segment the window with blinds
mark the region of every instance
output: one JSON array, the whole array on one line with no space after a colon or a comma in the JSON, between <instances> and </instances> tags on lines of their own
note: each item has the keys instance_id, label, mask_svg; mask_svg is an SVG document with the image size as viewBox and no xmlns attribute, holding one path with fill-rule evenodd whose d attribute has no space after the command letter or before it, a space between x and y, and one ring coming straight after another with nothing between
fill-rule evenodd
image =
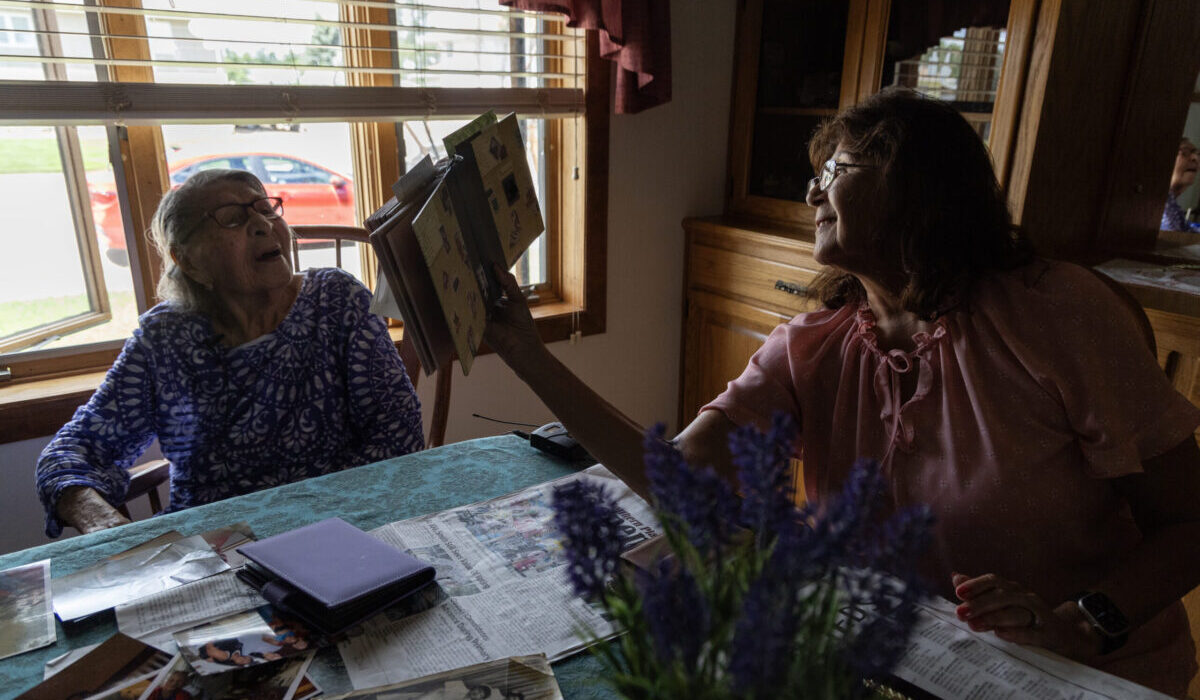
<instances>
[{"instance_id":1,"label":"window with blinds","mask_svg":"<svg viewBox=\"0 0 1200 700\"><path fill-rule=\"evenodd\" d=\"M334 106L325 103L333 89L364 86L398 88L377 93L345 90L340 98L353 117L374 118L391 111L392 118L475 116L484 100L496 101L490 106L559 117L581 113L584 105L582 33L565 28L557 17L509 10L490 0L442 0L438 3L412 3L371 0L0 0L0 76L17 102L1 105L0 120L19 119L18 109L26 109L25 118L86 123L184 120L198 112L255 119L273 116L301 120L333 117ZM118 92L100 87L31 85L25 81L124 82L152 83L158 88L132 87ZM290 86L254 94L247 104L247 91L213 91L214 86ZM81 104L84 97L108 98L101 104Z\"/></svg>"},{"instance_id":2,"label":"window with blinds","mask_svg":"<svg viewBox=\"0 0 1200 700\"><path fill-rule=\"evenodd\" d=\"M118 344L136 325L136 316L153 304L159 262L145 235L157 198L198 170L222 166L254 171L272 196L282 196L288 223L357 224L387 197L391 182L420 156L444 157L441 138L485 110L518 113L549 230L516 267L517 276L544 300L558 303L573 295L563 288L564 251L581 250L584 183L578 177L587 114L586 53L583 33L566 27L561 16L509 10L493 0L55 0L0 0L0 200L7 220L2 237L8 254L0 269L0 368L36 357L68 357L90 343ZM369 251L351 245L338 259L370 285L374 266ZM330 265L336 253L318 241L301 247L301 266Z\"/></svg>"}]
</instances>

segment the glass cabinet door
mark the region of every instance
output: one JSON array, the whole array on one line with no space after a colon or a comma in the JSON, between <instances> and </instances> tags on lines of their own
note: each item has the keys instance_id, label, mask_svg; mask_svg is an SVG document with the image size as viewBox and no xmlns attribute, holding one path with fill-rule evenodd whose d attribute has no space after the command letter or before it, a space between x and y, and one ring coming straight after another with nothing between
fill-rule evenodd
<instances>
[{"instance_id":1,"label":"glass cabinet door","mask_svg":"<svg viewBox=\"0 0 1200 700\"><path fill-rule=\"evenodd\" d=\"M749 173L748 192L753 195L803 202L813 171L807 155L807 140L822 119L836 113L840 101L848 5L844 2L764 0L755 109L755 127Z\"/></svg>"},{"instance_id":2,"label":"glass cabinet door","mask_svg":"<svg viewBox=\"0 0 1200 700\"><path fill-rule=\"evenodd\" d=\"M736 213L804 223L812 217L803 203L813 170L808 158L807 142L822 119L834 114L853 97L856 83L857 50L848 62L847 36L859 37L867 0L747 0L739 25L737 72L733 110L731 171L733 190L730 209Z\"/></svg>"},{"instance_id":3,"label":"glass cabinet door","mask_svg":"<svg viewBox=\"0 0 1200 700\"><path fill-rule=\"evenodd\" d=\"M971 123L986 143L990 137L992 117L1004 61L1010 5L1009 0L892 0L888 16L879 87L893 85L909 87L931 97L949 102Z\"/></svg>"}]
</instances>

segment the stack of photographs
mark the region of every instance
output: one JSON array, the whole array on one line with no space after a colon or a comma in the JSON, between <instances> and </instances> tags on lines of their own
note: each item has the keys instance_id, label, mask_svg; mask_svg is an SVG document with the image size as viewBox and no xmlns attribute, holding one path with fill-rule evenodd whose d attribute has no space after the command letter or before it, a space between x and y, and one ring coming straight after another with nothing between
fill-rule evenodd
<instances>
[{"instance_id":1,"label":"stack of photographs","mask_svg":"<svg viewBox=\"0 0 1200 700\"><path fill-rule=\"evenodd\" d=\"M181 655L198 674L205 675L221 674L231 670L265 664L287 658L306 654L316 646L316 641L300 623L282 618L269 604L254 610L174 634Z\"/></svg>"},{"instance_id":2,"label":"stack of photographs","mask_svg":"<svg viewBox=\"0 0 1200 700\"><path fill-rule=\"evenodd\" d=\"M304 700L320 695L321 691L305 674L315 652L274 663L251 667L216 675L201 675L181 656L177 656L155 678L137 700L295 700Z\"/></svg>"},{"instance_id":3,"label":"stack of photographs","mask_svg":"<svg viewBox=\"0 0 1200 700\"><path fill-rule=\"evenodd\" d=\"M57 637L53 613L51 608L50 562L49 559L0 571L0 659L22 653L55 643Z\"/></svg>"}]
</instances>

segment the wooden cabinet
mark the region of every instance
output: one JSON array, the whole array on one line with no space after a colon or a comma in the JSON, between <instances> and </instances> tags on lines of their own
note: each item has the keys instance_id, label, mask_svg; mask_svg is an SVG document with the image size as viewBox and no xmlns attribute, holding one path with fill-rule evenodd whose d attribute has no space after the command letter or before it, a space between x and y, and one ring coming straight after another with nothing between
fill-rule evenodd
<instances>
[{"instance_id":1,"label":"wooden cabinet","mask_svg":"<svg viewBox=\"0 0 1200 700\"><path fill-rule=\"evenodd\" d=\"M687 262L685 272L685 313L681 387L680 426L688 424L702 406L724 390L727 382L737 377L774 327L813 306L803 294L820 269L812 259L812 239L802 231L789 227L754 225L731 217L711 217L684 220L687 242Z\"/></svg>"},{"instance_id":2,"label":"wooden cabinet","mask_svg":"<svg viewBox=\"0 0 1200 700\"><path fill-rule=\"evenodd\" d=\"M1154 331L1159 362L1176 389L1194 404L1200 407L1200 317L1147 308L1146 312ZM1200 440L1200 427L1196 434Z\"/></svg>"}]
</instances>

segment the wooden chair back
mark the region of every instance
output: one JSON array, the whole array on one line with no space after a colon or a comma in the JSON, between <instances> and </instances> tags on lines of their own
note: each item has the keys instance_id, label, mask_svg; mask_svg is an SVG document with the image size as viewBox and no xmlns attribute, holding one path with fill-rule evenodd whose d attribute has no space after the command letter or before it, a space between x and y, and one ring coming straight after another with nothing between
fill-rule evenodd
<instances>
[{"instance_id":1,"label":"wooden chair back","mask_svg":"<svg viewBox=\"0 0 1200 700\"><path fill-rule=\"evenodd\" d=\"M134 519L128 508L128 504L138 498L143 496L147 497L151 516L164 510L158 490L160 485L169 481L170 463L165 459L157 459L133 466L129 469L130 477L130 483L123 503L115 508L128 519Z\"/></svg>"}]
</instances>

